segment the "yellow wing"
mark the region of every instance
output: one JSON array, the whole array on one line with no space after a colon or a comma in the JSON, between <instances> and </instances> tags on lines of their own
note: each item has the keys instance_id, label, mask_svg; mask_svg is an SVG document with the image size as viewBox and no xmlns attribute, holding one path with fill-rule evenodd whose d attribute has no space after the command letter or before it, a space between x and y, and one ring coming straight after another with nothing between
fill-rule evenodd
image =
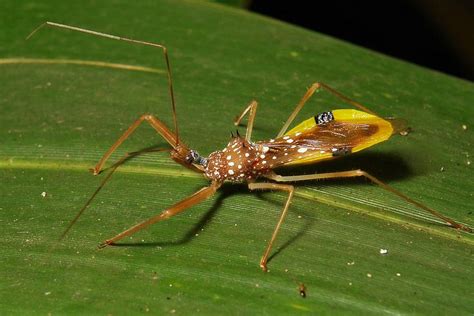
<instances>
[{"instance_id":1,"label":"yellow wing","mask_svg":"<svg viewBox=\"0 0 474 316\"><path fill-rule=\"evenodd\" d=\"M323 113L317 116L304 121L286 133L283 138L290 138L295 140L291 159L281 162L285 165L305 164L328 159L346 154L360 151L388 139L393 134L394 129L389 121L368 113L351 109L341 109ZM302 154L301 148L310 148ZM275 139L273 146L278 145L279 141Z\"/></svg>"}]
</instances>

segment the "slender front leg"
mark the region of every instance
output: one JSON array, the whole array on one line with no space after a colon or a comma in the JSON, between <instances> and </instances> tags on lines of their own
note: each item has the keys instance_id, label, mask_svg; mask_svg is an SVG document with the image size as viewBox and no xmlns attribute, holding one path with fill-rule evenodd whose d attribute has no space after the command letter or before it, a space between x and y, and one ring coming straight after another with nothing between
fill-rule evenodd
<instances>
[{"instance_id":1,"label":"slender front leg","mask_svg":"<svg viewBox=\"0 0 474 316\"><path fill-rule=\"evenodd\" d=\"M314 82L304 95L288 118L286 122L276 137L282 137L292 122L308 100L312 97L312 95L320 89L323 88L340 99L367 113L371 114L376 115L376 114L364 106L357 102L345 96L341 93L327 85L323 83L319 82Z\"/></svg>"},{"instance_id":2,"label":"slender front leg","mask_svg":"<svg viewBox=\"0 0 474 316\"><path fill-rule=\"evenodd\" d=\"M288 192L288 197L282 212L279 220L275 228L271 238L265 251L262 257L260 262L260 266L265 273L267 270L267 261L273 244L286 215L293 196L294 191L294 187L292 185L288 185L271 183L249 183L248 186L250 190L282 190Z\"/></svg>"},{"instance_id":3,"label":"slender front leg","mask_svg":"<svg viewBox=\"0 0 474 316\"><path fill-rule=\"evenodd\" d=\"M100 160L97 164L92 170L95 176L100 173L104 164L113 152L128 138L143 121L147 121L173 148L177 145L177 139L174 133L169 130L161 121L154 116L149 114L144 114L131 125L122 135L109 149Z\"/></svg>"},{"instance_id":4,"label":"slender front leg","mask_svg":"<svg viewBox=\"0 0 474 316\"><path fill-rule=\"evenodd\" d=\"M278 182L290 182L312 180L316 180L340 178L358 177L362 176L368 179L382 188L398 196L402 199L435 216L449 224L451 227L472 233L472 229L469 227L459 223L448 217L412 199L373 176L362 170L352 170L348 171L325 173L308 175L288 176L283 176L272 173L266 176L268 178Z\"/></svg>"},{"instance_id":5,"label":"slender front leg","mask_svg":"<svg viewBox=\"0 0 474 316\"><path fill-rule=\"evenodd\" d=\"M253 128L254 120L255 120L256 112L258 104L257 101L254 100L250 102L250 103L239 116L237 116L234 122L235 125L238 126L245 115L250 111L249 117L248 120L246 134L245 138L249 143L250 141Z\"/></svg>"},{"instance_id":6,"label":"slender front leg","mask_svg":"<svg viewBox=\"0 0 474 316\"><path fill-rule=\"evenodd\" d=\"M89 206L97 195L109 180L119 166L123 164L127 160L145 153L165 151L169 151L169 149L147 149L142 151L128 153L111 166L111 170L110 171L101 182L98 187L79 211L61 235L57 241L51 248L49 252L50 254L55 249L58 243L64 239L67 234L79 219L80 217Z\"/></svg>"},{"instance_id":7,"label":"slender front leg","mask_svg":"<svg viewBox=\"0 0 474 316\"><path fill-rule=\"evenodd\" d=\"M108 245L110 245L127 236L129 236L157 222L167 219L182 212L188 208L212 196L221 185L221 183L214 182L213 181L209 187L205 187L198 191L192 195L184 199L165 210L161 213L146 220L128 229L109 239L102 243L99 247L102 248Z\"/></svg>"}]
</instances>

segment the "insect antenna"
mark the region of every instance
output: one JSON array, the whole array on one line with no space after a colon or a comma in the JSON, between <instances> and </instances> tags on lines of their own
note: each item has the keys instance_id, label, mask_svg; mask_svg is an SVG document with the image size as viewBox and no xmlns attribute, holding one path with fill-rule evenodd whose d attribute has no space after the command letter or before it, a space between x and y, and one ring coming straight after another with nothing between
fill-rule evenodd
<instances>
[{"instance_id":1,"label":"insect antenna","mask_svg":"<svg viewBox=\"0 0 474 316\"><path fill-rule=\"evenodd\" d=\"M171 68L167 48L163 45L155 43L127 38L90 30L58 23L48 21L40 25L29 34L26 38L27 41L30 38L41 29L46 26L61 28L88 34L96 36L101 37L143 45L154 47L162 49L167 71L169 92L171 102L175 136L176 134L176 145L180 144L179 143L179 135L177 119L175 100L172 77Z\"/></svg>"}]
</instances>

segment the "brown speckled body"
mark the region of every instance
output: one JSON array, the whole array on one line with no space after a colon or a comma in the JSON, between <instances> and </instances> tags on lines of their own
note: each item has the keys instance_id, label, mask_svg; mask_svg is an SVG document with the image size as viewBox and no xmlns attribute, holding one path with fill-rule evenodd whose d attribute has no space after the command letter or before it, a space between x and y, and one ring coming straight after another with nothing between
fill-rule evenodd
<instances>
[{"instance_id":1,"label":"brown speckled body","mask_svg":"<svg viewBox=\"0 0 474 316\"><path fill-rule=\"evenodd\" d=\"M210 179L220 182L227 180L235 182L250 181L257 178L261 175L269 172L271 168L268 163L268 159L266 155L268 148L259 144L251 143L240 137L234 137L229 143L226 148L221 151L215 151L209 155L207 165L205 168L205 176Z\"/></svg>"}]
</instances>

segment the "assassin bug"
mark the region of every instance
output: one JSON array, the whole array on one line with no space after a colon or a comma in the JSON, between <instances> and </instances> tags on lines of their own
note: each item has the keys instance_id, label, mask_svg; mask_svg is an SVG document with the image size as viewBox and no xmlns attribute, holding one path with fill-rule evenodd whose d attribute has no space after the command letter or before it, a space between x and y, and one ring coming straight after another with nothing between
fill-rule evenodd
<instances>
[{"instance_id":1,"label":"assassin bug","mask_svg":"<svg viewBox=\"0 0 474 316\"><path fill-rule=\"evenodd\" d=\"M381 118L367 108L345 96L324 83L314 83L303 96L275 138L265 141L252 141L251 136L257 108L257 101L252 101L236 119L234 124L238 125L248 113L248 120L245 137L234 136L224 149L211 153L208 157L204 157L183 143L179 136L170 64L166 46L159 44L125 38L62 24L46 22L33 31L28 38L44 26L56 27L126 42L155 47L162 50L167 70L169 90L173 115L174 132L156 117L150 114L144 114L134 122L110 148L92 170L95 175L99 174L110 156L134 131L143 121L148 123L171 145L170 154L172 159L183 166L201 174L211 181L209 185L171 206L159 214L137 224L102 243L101 247L114 244L123 238L129 236L150 225L169 218L210 197L226 182L240 182L247 183L250 190L278 190L287 192L288 196L276 226L260 261L260 267L266 272L268 258L279 230L284 220L294 193L294 186L285 182L341 178L364 177L389 192L439 218L454 228L472 233L471 229L412 199L366 172L362 170L355 170L304 175L283 176L273 172L276 167L314 163L360 151L390 138L397 130L396 122ZM307 101L321 88L358 109L341 109L321 113L305 121L288 131L290 125ZM99 187L69 225L61 237L63 238L115 170L122 162L139 153L131 153L117 162ZM257 182L264 177L271 182Z\"/></svg>"}]
</instances>

